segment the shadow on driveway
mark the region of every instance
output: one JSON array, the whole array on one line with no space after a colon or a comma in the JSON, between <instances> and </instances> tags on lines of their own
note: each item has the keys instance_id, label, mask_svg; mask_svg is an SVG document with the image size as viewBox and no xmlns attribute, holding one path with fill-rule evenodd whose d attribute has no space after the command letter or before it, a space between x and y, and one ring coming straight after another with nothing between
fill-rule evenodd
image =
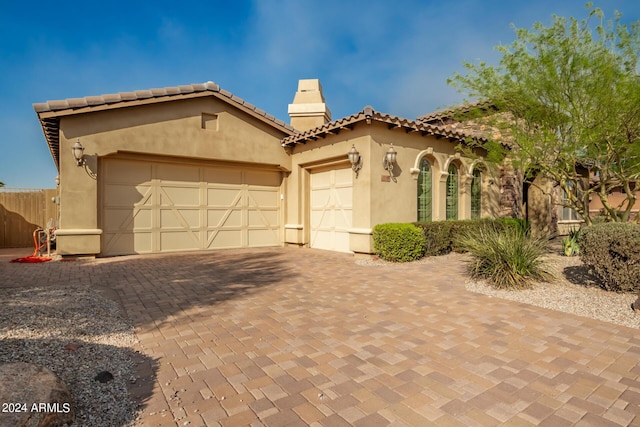
<instances>
[{"instance_id":1,"label":"shadow on driveway","mask_svg":"<svg viewBox=\"0 0 640 427\"><path fill-rule=\"evenodd\" d=\"M80 270L89 269L90 280L99 286L107 286L118 291L123 304L129 314L133 316L137 326L143 329L147 323L149 327L161 326L166 322L187 316L193 321L199 320L201 309L210 309L217 304L261 291L263 288L280 283L297 275L291 268L291 263L287 256L290 252L275 248L255 250L224 250L213 252L176 254L156 256L132 256L102 259L84 265Z\"/></svg>"}]
</instances>

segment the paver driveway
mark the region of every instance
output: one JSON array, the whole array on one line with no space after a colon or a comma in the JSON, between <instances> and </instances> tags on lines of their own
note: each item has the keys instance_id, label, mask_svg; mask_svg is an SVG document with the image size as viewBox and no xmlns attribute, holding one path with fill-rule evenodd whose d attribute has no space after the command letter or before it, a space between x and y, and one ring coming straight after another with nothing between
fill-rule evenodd
<instances>
[{"instance_id":1,"label":"paver driveway","mask_svg":"<svg viewBox=\"0 0 640 427\"><path fill-rule=\"evenodd\" d=\"M349 255L305 249L273 248L267 249L115 258L59 264L50 282L87 281L117 290L141 341L142 351L159 362L152 396L145 404L143 420L147 425L231 426L254 425L276 426L493 425L640 425L640 334L637 330L469 292L464 289L465 275L457 257L438 258L424 264L381 266L361 266ZM28 274L33 265L20 270Z\"/></svg>"}]
</instances>

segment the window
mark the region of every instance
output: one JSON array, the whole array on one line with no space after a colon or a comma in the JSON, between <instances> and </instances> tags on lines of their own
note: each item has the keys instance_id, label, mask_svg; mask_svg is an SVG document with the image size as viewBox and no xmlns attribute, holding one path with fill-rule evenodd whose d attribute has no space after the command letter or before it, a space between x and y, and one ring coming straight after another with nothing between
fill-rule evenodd
<instances>
[{"instance_id":1,"label":"window","mask_svg":"<svg viewBox=\"0 0 640 427\"><path fill-rule=\"evenodd\" d=\"M482 172L477 168L473 170L473 175L471 185L471 218L476 219L480 218L482 213Z\"/></svg>"},{"instance_id":2,"label":"window","mask_svg":"<svg viewBox=\"0 0 640 427\"><path fill-rule=\"evenodd\" d=\"M446 183L446 220L454 220L458 219L458 171L455 165L451 164L448 169L448 175Z\"/></svg>"},{"instance_id":3,"label":"window","mask_svg":"<svg viewBox=\"0 0 640 427\"><path fill-rule=\"evenodd\" d=\"M432 221L432 169L428 159L422 159L420 165L420 171L418 176L417 197L418 206L417 217L417 221Z\"/></svg>"},{"instance_id":4,"label":"window","mask_svg":"<svg viewBox=\"0 0 640 427\"><path fill-rule=\"evenodd\" d=\"M566 206L562 206L568 202L568 196L564 189L560 189L561 195L558 217L558 221L580 221L581 218L577 211Z\"/></svg>"}]
</instances>

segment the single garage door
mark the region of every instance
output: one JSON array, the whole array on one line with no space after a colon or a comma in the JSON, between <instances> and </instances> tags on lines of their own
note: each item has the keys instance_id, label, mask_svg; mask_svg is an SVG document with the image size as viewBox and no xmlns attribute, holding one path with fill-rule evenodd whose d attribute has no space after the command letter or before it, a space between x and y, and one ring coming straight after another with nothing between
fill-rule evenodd
<instances>
[{"instance_id":1,"label":"single garage door","mask_svg":"<svg viewBox=\"0 0 640 427\"><path fill-rule=\"evenodd\" d=\"M352 225L352 169L338 169L312 173L310 177L310 214L311 232L310 247L338 251L349 252L349 235L348 230Z\"/></svg>"},{"instance_id":2,"label":"single garage door","mask_svg":"<svg viewBox=\"0 0 640 427\"><path fill-rule=\"evenodd\" d=\"M169 252L195 250L272 246L280 246L280 198L281 172L221 167L207 167L192 165L131 160L105 159L101 172L102 206L101 222L103 231L102 255Z\"/></svg>"}]
</instances>

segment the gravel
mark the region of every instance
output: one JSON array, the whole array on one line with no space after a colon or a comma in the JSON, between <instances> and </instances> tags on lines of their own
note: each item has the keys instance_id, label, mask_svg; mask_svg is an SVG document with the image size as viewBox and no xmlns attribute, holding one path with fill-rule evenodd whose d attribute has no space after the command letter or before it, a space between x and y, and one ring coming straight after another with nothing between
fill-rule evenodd
<instances>
[{"instance_id":1,"label":"gravel","mask_svg":"<svg viewBox=\"0 0 640 427\"><path fill-rule=\"evenodd\" d=\"M537 281L530 289L520 290L501 290L493 288L487 281L468 279L465 284L466 290L490 296L519 302L577 315L633 328L640 328L640 312L634 312L631 308L631 304L638 298L637 294L609 292L600 288L597 278L590 274L578 257L566 257L554 253L548 255L546 259L555 275L555 280L547 283ZM466 262L470 256L462 254L451 253L446 255L435 257L425 257L410 264L442 265L443 260L447 263ZM371 266L386 267L402 265L374 258L356 260L357 264Z\"/></svg>"},{"instance_id":2,"label":"gravel","mask_svg":"<svg viewBox=\"0 0 640 427\"><path fill-rule=\"evenodd\" d=\"M556 279L547 283L541 282L536 282L531 289L511 291L495 289L485 281L468 280L465 285L467 290L484 294L493 297L506 299L573 314L632 328L640 328L640 312L634 312L631 308L631 304L637 299L638 295L634 293L617 293L603 290L599 285L597 278L591 275L578 257L569 257L557 255L550 255L547 259L554 271Z\"/></svg>"},{"instance_id":3,"label":"gravel","mask_svg":"<svg viewBox=\"0 0 640 427\"><path fill-rule=\"evenodd\" d=\"M73 426L134 426L138 411L137 405L129 397L126 384L137 381L132 348L137 342L132 325L127 319L119 304L93 288L83 288L76 286L54 287L6 288L2 290L0 320L0 363L11 362L26 362L46 367L59 376L71 392L76 413L76 420ZM94 378L102 371L109 371L115 378L103 384Z\"/></svg>"}]
</instances>

